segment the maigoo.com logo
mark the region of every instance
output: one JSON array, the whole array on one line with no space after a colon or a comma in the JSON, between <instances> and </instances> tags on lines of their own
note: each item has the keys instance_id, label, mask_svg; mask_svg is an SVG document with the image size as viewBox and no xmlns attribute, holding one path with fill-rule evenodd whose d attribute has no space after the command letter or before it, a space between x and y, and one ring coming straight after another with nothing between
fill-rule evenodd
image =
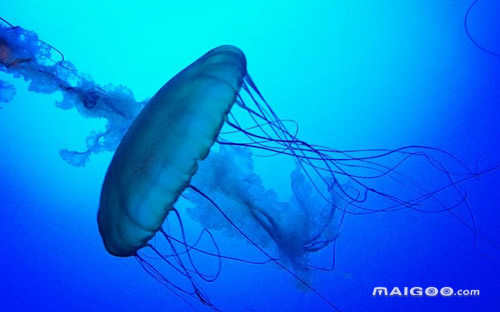
<instances>
[{"instance_id":1,"label":"maigoo.com logo","mask_svg":"<svg viewBox=\"0 0 500 312\"><path fill-rule=\"evenodd\" d=\"M394 287L390 288L386 287L374 287L372 294L372 296L378 296L401 297L409 296L414 297L422 297L424 296L429 297L444 296L442 297L457 296L479 296L480 292L479 289L461 289L455 290L451 287L447 286L439 288L432 286L424 288L416 286L417 287Z\"/></svg>"}]
</instances>

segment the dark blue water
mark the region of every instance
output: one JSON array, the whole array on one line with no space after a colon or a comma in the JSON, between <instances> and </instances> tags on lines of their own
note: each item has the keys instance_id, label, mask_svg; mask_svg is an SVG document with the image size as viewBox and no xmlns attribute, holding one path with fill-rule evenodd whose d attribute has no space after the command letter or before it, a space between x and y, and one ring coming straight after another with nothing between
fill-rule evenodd
<instances>
[{"instance_id":1,"label":"dark blue water","mask_svg":"<svg viewBox=\"0 0 500 312\"><path fill-rule=\"evenodd\" d=\"M151 97L169 78L211 48L223 44L237 44L247 55L248 70L280 118L297 120L302 140L339 149L391 148L412 144L441 147L457 156L475 171L490 168L499 163L500 109L500 58L486 52L500 52L498 12L500 8L494 1L481 0L471 9L468 21L469 32L483 49L478 48L467 36L462 23L471 1L408 1L403 3L354 1L347 3L283 1L169 3L158 1L106 3L101 2L29 1L0 3L0 15L12 23L31 30L63 52L67 58L99 84L123 84L131 89L139 101ZM65 111L54 107L61 94L29 93L26 82L1 72L0 78L16 86L16 96L0 110L0 198L1 272L0 294L2 311L190 311L190 307L144 273L135 260L111 257L104 249L97 229L96 216L101 184L112 155L109 151L93 156L84 168L71 167L58 156L61 148L82 149L88 132L103 128L104 121L84 118L74 110ZM409 209L358 216L347 215L336 243L335 271L313 273L310 283L342 311L495 311L498 307L500 272L499 172L493 172L460 183L470 209L461 204L451 213L425 213ZM329 311L330 307L310 291L305 291L287 274L273 265L250 265L224 261L222 274L217 282L203 286L223 311ZM372 297L375 286L396 287L445 287L480 290L480 296ZM274 159L256 159L255 167L265 184L286 198L290 193L288 175L294 165ZM417 162L402 169L406 179L417 179L422 186L433 185L435 176L423 165ZM246 255L252 249L245 240L218 235L226 251ZM328 264L330 253L323 253L313 261ZM388 192L399 195L405 189L395 187ZM185 230L197 227L189 220Z\"/></svg>"}]
</instances>

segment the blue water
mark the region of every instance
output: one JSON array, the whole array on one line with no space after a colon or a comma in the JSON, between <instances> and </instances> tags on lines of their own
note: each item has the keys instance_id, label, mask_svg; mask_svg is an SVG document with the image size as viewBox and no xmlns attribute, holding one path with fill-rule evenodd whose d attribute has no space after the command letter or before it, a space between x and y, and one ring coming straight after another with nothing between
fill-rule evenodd
<instances>
[{"instance_id":1,"label":"blue water","mask_svg":"<svg viewBox=\"0 0 500 312\"><path fill-rule=\"evenodd\" d=\"M409 144L437 146L455 154L475 169L485 169L499 163L500 109L500 59L476 48L464 33L463 20L470 1L351 1L347 3L332 1L205 1L173 4L165 1L116 2L94 1L77 2L25 0L0 2L0 14L12 23L31 30L64 53L69 60L99 83L123 84L132 89L137 99L146 99L156 92L169 78L210 49L224 43L240 47L247 56L249 72L280 118L298 120L302 140L341 149L379 147L392 148ZM112 153L103 153L93 157L83 169L70 166L59 158L60 148L83 148L88 131L103 127L102 121L86 119L74 111L64 111L53 106L60 94L47 95L28 92L26 83L2 73L0 78L16 85L17 96L0 111L0 198L1 272L0 295L3 311L191 311L188 306L144 273L133 259L114 258L105 252L97 228L96 217L100 188ZM311 284L343 311L497 311L500 280L500 215L498 211L500 172L495 172L462 183L479 233L477 242L469 229L449 214L423 213L408 210L359 216L347 216L336 244L336 270L314 274ZM221 280L204 287L224 311L329 311L329 307L314 294L301 289L287 274L272 265L258 266L224 262ZM476 41L493 51L500 51L498 14L500 6L489 0L480 0L469 15L469 28ZM480 289L480 297L372 297L374 287L450 286L456 289ZM287 174L277 177L276 172L290 170L276 161L258 160L256 165L264 181L283 195L289 193ZM410 176L426 175L417 165L404 172ZM467 210L459 206L457 214L470 221ZM235 249L251 248L243 240Z\"/></svg>"}]
</instances>

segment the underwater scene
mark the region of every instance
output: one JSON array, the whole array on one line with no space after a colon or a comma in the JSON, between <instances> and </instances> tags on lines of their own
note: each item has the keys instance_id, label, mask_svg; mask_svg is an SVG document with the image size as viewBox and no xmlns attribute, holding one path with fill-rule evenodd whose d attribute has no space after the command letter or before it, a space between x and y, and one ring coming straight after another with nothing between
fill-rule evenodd
<instances>
[{"instance_id":1,"label":"underwater scene","mask_svg":"<svg viewBox=\"0 0 500 312\"><path fill-rule=\"evenodd\" d=\"M490 0L438 1L146 1L48 1L29 0L0 2L0 159L1 311L496 311L500 309L500 152L500 3Z\"/></svg>"}]
</instances>

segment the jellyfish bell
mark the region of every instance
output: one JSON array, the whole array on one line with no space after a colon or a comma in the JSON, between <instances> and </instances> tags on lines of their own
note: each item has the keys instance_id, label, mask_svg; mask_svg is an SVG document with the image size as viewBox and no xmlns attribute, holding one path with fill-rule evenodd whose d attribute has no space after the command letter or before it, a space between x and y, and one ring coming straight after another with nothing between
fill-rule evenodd
<instances>
[{"instance_id":1,"label":"jellyfish bell","mask_svg":"<svg viewBox=\"0 0 500 312\"><path fill-rule=\"evenodd\" d=\"M166 83L141 111L126 133L116 151L106 174L102 189L98 217L99 230L107 251L116 256L126 257L136 255L138 249L144 247L160 228L169 211L179 196L189 184L191 178L197 170L197 162L205 158L219 133L226 115L234 103L246 73L246 62L244 54L237 48L232 46L221 46L210 51L197 60Z\"/></svg>"}]
</instances>

